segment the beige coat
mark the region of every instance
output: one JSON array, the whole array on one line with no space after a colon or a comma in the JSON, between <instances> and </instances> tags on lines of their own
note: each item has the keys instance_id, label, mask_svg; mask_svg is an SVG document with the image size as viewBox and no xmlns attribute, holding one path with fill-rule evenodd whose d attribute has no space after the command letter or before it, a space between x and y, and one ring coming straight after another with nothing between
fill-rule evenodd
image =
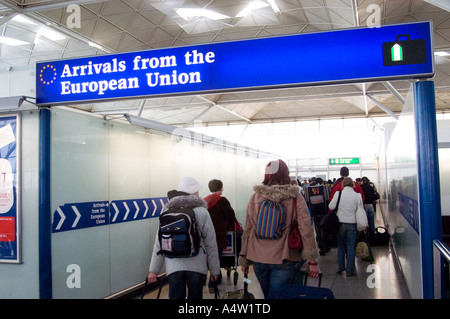
<instances>
[{"instance_id":1,"label":"beige coat","mask_svg":"<svg viewBox=\"0 0 450 319\"><path fill-rule=\"evenodd\" d=\"M254 187L255 192L251 197L247 207L246 220L242 241L242 246L240 256L245 256L249 261L271 264L282 264L283 260L299 261L298 252L289 248L288 243L288 237L293 211L293 198L297 196L297 207L298 223L303 245L303 249L301 255L302 259L309 260L316 259L318 255L313 227L312 226L306 203L303 197L299 192L299 187L295 185L275 185L271 186L259 185ZM275 201L281 200L287 210L286 219L286 224L281 238L277 240L259 239L255 237L255 231L258 213L264 199L269 199ZM240 266L245 265L240 262Z\"/></svg>"}]
</instances>

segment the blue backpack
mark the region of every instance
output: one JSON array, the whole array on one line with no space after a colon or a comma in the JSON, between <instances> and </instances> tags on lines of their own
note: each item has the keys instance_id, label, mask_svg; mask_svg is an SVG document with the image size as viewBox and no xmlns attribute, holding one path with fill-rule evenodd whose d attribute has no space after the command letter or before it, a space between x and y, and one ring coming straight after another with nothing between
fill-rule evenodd
<instances>
[{"instance_id":1,"label":"blue backpack","mask_svg":"<svg viewBox=\"0 0 450 319\"><path fill-rule=\"evenodd\" d=\"M198 254L200 246L200 233L196 224L195 213L192 208L174 207L160 214L159 220L160 224L159 229L159 239L161 250L157 253L163 255L168 258L175 258L192 257Z\"/></svg>"}]
</instances>

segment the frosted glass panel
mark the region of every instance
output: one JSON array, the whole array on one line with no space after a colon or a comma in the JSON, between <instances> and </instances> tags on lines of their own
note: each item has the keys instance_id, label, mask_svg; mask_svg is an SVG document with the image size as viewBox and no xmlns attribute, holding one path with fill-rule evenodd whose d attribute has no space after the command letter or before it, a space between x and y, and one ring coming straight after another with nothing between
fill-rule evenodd
<instances>
[{"instance_id":1,"label":"frosted glass panel","mask_svg":"<svg viewBox=\"0 0 450 319\"><path fill-rule=\"evenodd\" d=\"M149 135L149 157L148 161L149 171L150 193L157 197L167 196L167 191L177 186L180 178L179 175L179 170L178 163L173 158L172 151L177 142L170 139L166 136L155 134Z\"/></svg>"},{"instance_id":2,"label":"frosted glass panel","mask_svg":"<svg viewBox=\"0 0 450 319\"><path fill-rule=\"evenodd\" d=\"M418 186L417 166L414 109L413 95L411 88L400 116L394 130L388 131L392 126L386 126L386 135L390 134L390 138L386 151L386 180L384 197L388 199L384 212L388 221L390 231L393 235L395 244L395 249L412 298L421 298L422 293L421 276L420 242L419 233Z\"/></svg>"},{"instance_id":3,"label":"frosted glass panel","mask_svg":"<svg viewBox=\"0 0 450 319\"><path fill-rule=\"evenodd\" d=\"M107 140L108 134L107 123L99 119L62 110L56 110L51 113L52 121L51 133L52 135L52 150L52 209L60 205L66 203L85 201L108 200L108 147Z\"/></svg>"},{"instance_id":4,"label":"frosted glass panel","mask_svg":"<svg viewBox=\"0 0 450 319\"><path fill-rule=\"evenodd\" d=\"M149 171L148 160L149 156L148 133L128 125L113 123L109 123L109 175L110 197L114 200L122 199L143 198L148 197L149 193Z\"/></svg>"},{"instance_id":5,"label":"frosted glass panel","mask_svg":"<svg viewBox=\"0 0 450 319\"><path fill-rule=\"evenodd\" d=\"M52 119L51 123L51 152L52 156L51 189L52 212L56 211L58 207L66 204L108 200L108 146L107 142L108 132L106 122L96 118L62 110L54 109L51 114ZM52 250L53 298L100 298L109 294L110 290L109 253L109 230L107 226L91 228L80 229L52 234ZM68 228L76 223L76 213L72 210L65 218L63 223L69 223ZM67 282L71 275L78 276L71 281L76 287L69 286ZM77 269L72 271L71 265L76 265Z\"/></svg>"},{"instance_id":6,"label":"frosted glass panel","mask_svg":"<svg viewBox=\"0 0 450 319\"><path fill-rule=\"evenodd\" d=\"M150 197L149 168L148 162L149 154L148 133L128 125L117 123L108 123L109 139L109 179L110 201L114 201L130 199L136 200ZM149 262L149 254L142 253L151 251L149 229L151 221L147 219L114 224L110 226L110 246L111 288L112 292L120 291L130 284L144 280L145 276L142 270L148 268ZM130 214L136 214L135 202L129 202Z\"/></svg>"}]
</instances>

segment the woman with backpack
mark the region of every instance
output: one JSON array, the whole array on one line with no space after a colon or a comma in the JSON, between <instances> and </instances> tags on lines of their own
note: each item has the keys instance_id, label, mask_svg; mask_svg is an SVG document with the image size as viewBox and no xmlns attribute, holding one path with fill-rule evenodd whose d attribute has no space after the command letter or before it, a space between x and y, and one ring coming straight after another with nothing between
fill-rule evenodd
<instances>
[{"instance_id":1,"label":"woman with backpack","mask_svg":"<svg viewBox=\"0 0 450 319\"><path fill-rule=\"evenodd\" d=\"M276 160L271 162L266 166L264 179L261 185L254 186L254 193L251 197L247 207L246 220L239 259L239 263L244 273L248 273L249 266L253 265L255 273L265 298L270 298L281 286L293 283L292 281L296 274L296 268L307 260L309 267L309 277L318 277L319 272L317 260L318 254L314 233L306 203L300 192L299 186L291 184L288 167L284 161ZM295 215L297 220L303 247L300 251L289 248L288 238L291 224ZM274 216L267 218L261 218L265 212L270 211L269 204L273 207L271 212ZM281 220L281 224L277 227L272 220ZM296 202L296 214L294 214L294 202ZM283 218L271 218L277 215Z\"/></svg>"}]
</instances>

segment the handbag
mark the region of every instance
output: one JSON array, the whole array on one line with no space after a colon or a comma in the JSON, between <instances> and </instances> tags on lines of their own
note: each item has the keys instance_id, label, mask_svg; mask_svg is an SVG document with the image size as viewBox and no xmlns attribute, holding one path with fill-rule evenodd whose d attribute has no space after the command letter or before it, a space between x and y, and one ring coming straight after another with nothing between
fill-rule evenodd
<instances>
[{"instance_id":1,"label":"handbag","mask_svg":"<svg viewBox=\"0 0 450 319\"><path fill-rule=\"evenodd\" d=\"M330 234L336 234L338 230L340 225L339 220L336 213L338 209L342 191L339 191L338 199L336 207L332 212L330 212L323 217L320 222L319 225L322 229L324 231Z\"/></svg>"},{"instance_id":2,"label":"handbag","mask_svg":"<svg viewBox=\"0 0 450 319\"><path fill-rule=\"evenodd\" d=\"M388 245L390 240L390 235L386 228L381 226L377 226L375 230L375 235L376 245ZM384 230L380 232L379 230Z\"/></svg>"},{"instance_id":3,"label":"handbag","mask_svg":"<svg viewBox=\"0 0 450 319\"><path fill-rule=\"evenodd\" d=\"M362 231L366 229L368 226L368 221L366 212L361 201L358 205L356 212L356 219L357 229L358 231Z\"/></svg>"},{"instance_id":4,"label":"handbag","mask_svg":"<svg viewBox=\"0 0 450 319\"><path fill-rule=\"evenodd\" d=\"M223 299L255 299L254 295L248 291L248 283L252 283L251 282L248 278L248 274L244 274L244 288L233 291L229 291L224 294L222 298ZM217 289L216 298L216 300L220 298L219 294Z\"/></svg>"},{"instance_id":5,"label":"handbag","mask_svg":"<svg viewBox=\"0 0 450 319\"><path fill-rule=\"evenodd\" d=\"M336 213L334 212L330 212L324 216L320 222L319 226L323 229L322 230L330 234L336 234L339 228L340 224L339 225L339 220Z\"/></svg>"},{"instance_id":6,"label":"handbag","mask_svg":"<svg viewBox=\"0 0 450 319\"><path fill-rule=\"evenodd\" d=\"M297 214L296 198L294 198L293 201L293 215L289 233L288 240L289 248L292 249L300 249L304 246L303 245L300 234L298 229Z\"/></svg>"},{"instance_id":7,"label":"handbag","mask_svg":"<svg viewBox=\"0 0 450 319\"><path fill-rule=\"evenodd\" d=\"M364 259L370 257L369 250L367 243L365 241L361 241L357 243L355 251L355 256L358 258Z\"/></svg>"},{"instance_id":8,"label":"handbag","mask_svg":"<svg viewBox=\"0 0 450 319\"><path fill-rule=\"evenodd\" d=\"M362 232L361 231L358 235L357 242L355 249L355 256L366 262L371 262L371 263L375 261L371 246L368 240L368 236L369 232L367 230Z\"/></svg>"}]
</instances>

